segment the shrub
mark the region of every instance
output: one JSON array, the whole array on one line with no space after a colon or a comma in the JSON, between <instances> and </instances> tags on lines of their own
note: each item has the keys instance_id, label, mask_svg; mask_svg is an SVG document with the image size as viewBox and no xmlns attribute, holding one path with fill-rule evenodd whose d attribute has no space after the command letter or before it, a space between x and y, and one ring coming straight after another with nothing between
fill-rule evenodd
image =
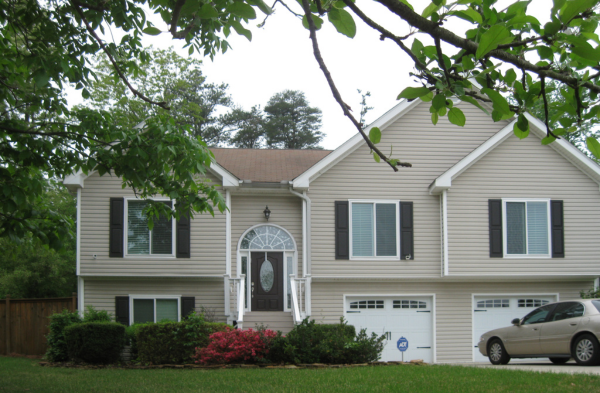
<instances>
[{"instance_id":1,"label":"shrub","mask_svg":"<svg viewBox=\"0 0 600 393\"><path fill-rule=\"evenodd\" d=\"M345 351L345 359L344 363L364 363L373 362L379 360L381 356L381 353L385 345L385 336L383 335L378 337L376 333L372 333L370 337L366 334L366 329L362 329L353 341L346 344Z\"/></svg>"},{"instance_id":2,"label":"shrub","mask_svg":"<svg viewBox=\"0 0 600 393\"><path fill-rule=\"evenodd\" d=\"M52 319L49 327L50 331L47 338L48 349L46 353L46 358L51 361L58 362L69 360L66 343L64 337L64 329L72 324L84 322L108 322L112 320L112 316L104 310L98 311L92 306L87 306L82 319L77 311L73 312L64 309L62 313L54 314L48 318Z\"/></svg>"},{"instance_id":3,"label":"shrub","mask_svg":"<svg viewBox=\"0 0 600 393\"><path fill-rule=\"evenodd\" d=\"M132 354L137 353L138 360L144 363L157 364L179 364L191 362L196 348L208 346L209 336L214 333L225 330L227 325L223 323L217 323L205 322L202 315L194 313L181 322L169 322L151 323L139 325L132 329L135 337L132 344Z\"/></svg>"},{"instance_id":4,"label":"shrub","mask_svg":"<svg viewBox=\"0 0 600 393\"><path fill-rule=\"evenodd\" d=\"M210 344L205 348L197 348L195 358L197 363L205 364L216 363L235 363L260 362L264 360L269 351L269 341L277 336L277 332L267 329L261 332L251 329L243 330L228 328L226 331L214 333L210 336Z\"/></svg>"},{"instance_id":5,"label":"shrub","mask_svg":"<svg viewBox=\"0 0 600 393\"><path fill-rule=\"evenodd\" d=\"M64 335L65 328L75 323L81 323L81 318L77 312L70 312L67 310L63 310L63 312L54 314L49 317L51 321L49 327L50 332L47 337L48 350L47 350L46 355L47 359L54 362L60 362L69 360L67 346Z\"/></svg>"},{"instance_id":6,"label":"shrub","mask_svg":"<svg viewBox=\"0 0 600 393\"><path fill-rule=\"evenodd\" d=\"M346 349L346 345L354 340L356 334L354 327L341 320L339 324L318 324L313 320L306 319L294 327L287 336L288 342L284 349L286 360L296 363L347 363Z\"/></svg>"},{"instance_id":7,"label":"shrub","mask_svg":"<svg viewBox=\"0 0 600 393\"><path fill-rule=\"evenodd\" d=\"M82 361L88 363L99 363L103 364L119 362L121 352L125 344L125 327L121 324L114 322L88 322L86 323L76 323L66 327L64 332L69 358L75 361Z\"/></svg>"}]
</instances>

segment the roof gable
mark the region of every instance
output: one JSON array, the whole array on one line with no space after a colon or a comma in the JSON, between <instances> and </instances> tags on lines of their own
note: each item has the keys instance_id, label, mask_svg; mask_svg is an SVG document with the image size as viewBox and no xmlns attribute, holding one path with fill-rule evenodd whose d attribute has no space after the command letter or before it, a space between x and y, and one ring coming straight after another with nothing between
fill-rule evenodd
<instances>
[{"instance_id":1,"label":"roof gable","mask_svg":"<svg viewBox=\"0 0 600 393\"><path fill-rule=\"evenodd\" d=\"M505 127L442 174L433 181L429 188L429 194L438 194L452 186L452 181L511 136L513 133L513 127L517 120L515 119ZM596 182L600 184L600 168L597 164L569 142L563 139L557 139L548 146L552 148ZM541 139L546 136L545 125L540 120L529 114L525 114L530 124L530 129L533 134Z\"/></svg>"}]
</instances>

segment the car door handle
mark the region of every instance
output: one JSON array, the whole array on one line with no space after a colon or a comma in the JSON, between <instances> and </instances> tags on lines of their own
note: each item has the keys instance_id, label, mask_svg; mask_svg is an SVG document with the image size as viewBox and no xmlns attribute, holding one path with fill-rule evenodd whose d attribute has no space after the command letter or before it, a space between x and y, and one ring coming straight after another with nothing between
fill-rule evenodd
<instances>
[{"instance_id":1,"label":"car door handle","mask_svg":"<svg viewBox=\"0 0 600 393\"><path fill-rule=\"evenodd\" d=\"M577 323L570 323L570 326L577 326Z\"/></svg>"},{"instance_id":2,"label":"car door handle","mask_svg":"<svg viewBox=\"0 0 600 393\"><path fill-rule=\"evenodd\" d=\"M537 331L539 329L537 328L532 328L533 331Z\"/></svg>"}]
</instances>

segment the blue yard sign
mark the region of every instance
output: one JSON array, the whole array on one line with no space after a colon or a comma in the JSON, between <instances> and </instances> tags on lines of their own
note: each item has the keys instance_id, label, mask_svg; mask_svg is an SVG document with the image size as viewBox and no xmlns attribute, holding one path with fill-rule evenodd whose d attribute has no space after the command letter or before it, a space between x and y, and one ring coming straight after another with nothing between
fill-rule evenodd
<instances>
[{"instance_id":1,"label":"blue yard sign","mask_svg":"<svg viewBox=\"0 0 600 393\"><path fill-rule=\"evenodd\" d=\"M398 339L397 344L397 348L402 352L406 351L408 348L408 340L404 337L402 337Z\"/></svg>"}]
</instances>

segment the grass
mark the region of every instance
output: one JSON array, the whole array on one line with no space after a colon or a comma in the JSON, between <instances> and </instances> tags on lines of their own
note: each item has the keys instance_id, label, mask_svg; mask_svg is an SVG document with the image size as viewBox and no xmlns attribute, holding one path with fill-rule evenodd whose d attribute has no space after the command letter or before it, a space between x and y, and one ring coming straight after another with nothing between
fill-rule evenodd
<instances>
[{"instance_id":1,"label":"grass","mask_svg":"<svg viewBox=\"0 0 600 393\"><path fill-rule=\"evenodd\" d=\"M600 392L600 376L542 373L441 365L437 366L390 366L340 369L223 369L215 370L169 369L138 370L49 368L39 366L39 361L21 358L0 357L0 393L9 392L175 392L325 392L428 392L531 392Z\"/></svg>"}]
</instances>

